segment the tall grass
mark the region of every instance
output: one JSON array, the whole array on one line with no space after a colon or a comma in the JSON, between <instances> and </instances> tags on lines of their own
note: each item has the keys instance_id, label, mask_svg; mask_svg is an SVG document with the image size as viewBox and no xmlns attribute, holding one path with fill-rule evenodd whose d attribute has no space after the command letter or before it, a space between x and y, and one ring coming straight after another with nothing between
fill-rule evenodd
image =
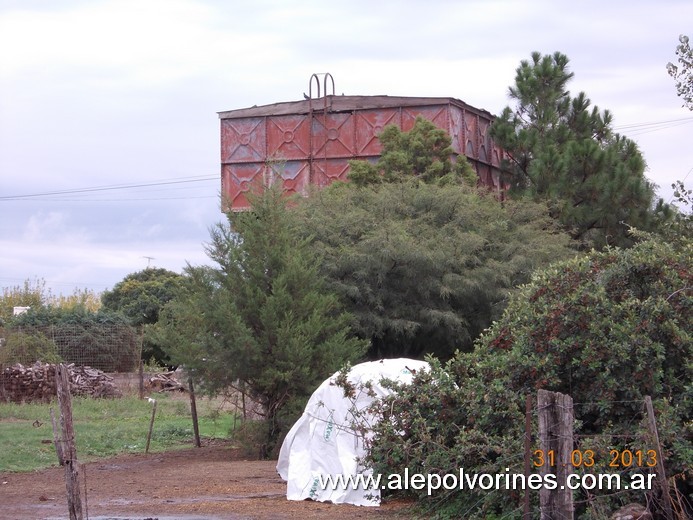
<instances>
[{"instance_id":1,"label":"tall grass","mask_svg":"<svg viewBox=\"0 0 693 520\"><path fill-rule=\"evenodd\" d=\"M73 398L73 419L78 459L84 461L131 452L144 452L153 404L133 397L125 397L120 399L103 399ZM0 403L0 471L29 471L57 465L50 415L52 407L57 418L59 411L57 401L49 404L26 404ZM150 450L154 452L191 446L193 434L188 398L165 394L156 394L157 408ZM228 438L236 422L236 415L221 410L215 402L207 399L198 399L198 412L200 435L207 438Z\"/></svg>"}]
</instances>

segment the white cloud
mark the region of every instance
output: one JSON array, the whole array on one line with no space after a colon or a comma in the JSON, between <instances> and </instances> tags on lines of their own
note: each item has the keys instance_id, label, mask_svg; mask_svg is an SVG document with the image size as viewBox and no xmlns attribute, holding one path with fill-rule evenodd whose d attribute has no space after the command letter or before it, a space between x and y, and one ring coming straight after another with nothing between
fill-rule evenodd
<instances>
[{"instance_id":1,"label":"white cloud","mask_svg":"<svg viewBox=\"0 0 693 520\"><path fill-rule=\"evenodd\" d=\"M23 227L22 238L25 242L36 243L50 241L54 241L60 239L70 241L84 241L87 237L87 231L82 227L76 226L70 223L64 213L55 211L41 212L31 215Z\"/></svg>"},{"instance_id":2,"label":"white cloud","mask_svg":"<svg viewBox=\"0 0 693 520\"><path fill-rule=\"evenodd\" d=\"M188 261L195 266L209 263L200 243L180 241L172 238L167 242L150 243L142 241L116 245L91 241L70 240L57 237L52 240L19 242L12 240L0 240L0 248L8 253L0 262L0 270L3 274L0 283L6 286L17 285L28 279L46 279L48 287L55 287L57 292L70 292L73 288L86 286L98 291L110 288L129 274L143 269L150 265L154 267L161 267L180 273ZM21 247L21 252L17 252L17 247Z\"/></svg>"},{"instance_id":3,"label":"white cloud","mask_svg":"<svg viewBox=\"0 0 693 520\"><path fill-rule=\"evenodd\" d=\"M17 51L0 56L0 77L24 75L28 78L64 78L69 83L69 75L79 76L83 88L104 90L128 87L138 89L157 88L217 68L222 77L236 66L247 66L281 58L282 51L278 36L271 33L257 32L252 33L236 28L230 30L214 20L220 13L210 4L186 0L104 0L75 5L72 9L49 11L24 10L10 11L0 17L0 47Z\"/></svg>"},{"instance_id":4,"label":"white cloud","mask_svg":"<svg viewBox=\"0 0 693 520\"><path fill-rule=\"evenodd\" d=\"M0 49L0 77L0 195L155 181L182 177L219 175L219 123L215 112L302 98L313 72L332 72L337 94L455 97L495 113L508 104L507 89L514 82L515 68L535 50L545 53L560 51L568 55L576 79L569 85L572 92L583 90L600 108L612 111L617 126L693 116L683 109L664 65L673 59L679 33L691 30L683 22L693 19L693 3L682 0L665 0L656 5L644 0L566 2L493 0L396 0L343 2L260 0L63 0L50 3L26 0L0 3ZM146 256L156 257L151 263L177 271L189 260L205 262L202 244L208 237L208 227L221 220L218 179L204 183L72 196L60 202L50 197L1 204L0 247L12 253L0 259L0 274L15 280L38 276L54 282L111 286L127 274L147 266ZM665 189L693 167L689 125L648 132L644 126L634 135L649 165L649 176Z\"/></svg>"}]
</instances>

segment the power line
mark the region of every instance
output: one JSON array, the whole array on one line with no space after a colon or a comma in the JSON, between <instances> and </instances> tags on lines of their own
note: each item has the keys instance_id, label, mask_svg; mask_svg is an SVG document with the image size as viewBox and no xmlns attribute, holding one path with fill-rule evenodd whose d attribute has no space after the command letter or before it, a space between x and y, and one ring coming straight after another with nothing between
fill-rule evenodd
<instances>
[{"instance_id":1,"label":"power line","mask_svg":"<svg viewBox=\"0 0 693 520\"><path fill-rule=\"evenodd\" d=\"M34 193L18 195L0 196L0 201L22 200L33 199L40 197L45 197L63 195L70 195L82 193L88 193L108 191L138 188L157 186L163 186L187 183L203 182L213 180L219 181L219 176L199 176L195 177L187 178L173 180L134 184L128 184L79 188L73 189Z\"/></svg>"},{"instance_id":2,"label":"power line","mask_svg":"<svg viewBox=\"0 0 693 520\"><path fill-rule=\"evenodd\" d=\"M112 185L80 188L23 194L19 195L0 196L0 202L9 201L33 200L40 201L55 201L55 198L44 199L40 197L54 197L64 195L86 194L97 192L121 190L149 187L167 186L210 181L219 181L219 175L203 175L199 176L187 177L172 180L155 181L146 183ZM626 130L630 136L643 134L692 123L693 117L682 118L659 121L636 123L614 126L613 130ZM212 198L212 196L189 197L164 197L152 199L145 198L135 199L131 198L125 199L56 199L65 202L106 202L139 201L176 200L199 198Z\"/></svg>"},{"instance_id":3,"label":"power line","mask_svg":"<svg viewBox=\"0 0 693 520\"><path fill-rule=\"evenodd\" d=\"M112 202L145 202L168 201L182 200L205 199L219 199L220 195L199 195L201 196L168 197L146 198L116 198L104 199L84 198L78 199L50 198L12 199L5 202L19 201L46 202L84 202L89 203Z\"/></svg>"},{"instance_id":4,"label":"power line","mask_svg":"<svg viewBox=\"0 0 693 520\"><path fill-rule=\"evenodd\" d=\"M658 125L674 123L683 122L693 122L693 116L689 117L668 120L649 122L635 123L624 125L620 125L614 126L614 129L631 128L645 127L654 125Z\"/></svg>"},{"instance_id":5,"label":"power line","mask_svg":"<svg viewBox=\"0 0 693 520\"><path fill-rule=\"evenodd\" d=\"M684 177L682 181L682 183L685 183L686 179L687 179L691 172L693 172L693 168L691 168Z\"/></svg>"},{"instance_id":6,"label":"power line","mask_svg":"<svg viewBox=\"0 0 693 520\"><path fill-rule=\"evenodd\" d=\"M614 126L613 130L626 130L629 136L640 135L652 132L675 127L688 124L693 123L693 117L686 117L688 118L683 118L660 121L648 122Z\"/></svg>"}]
</instances>

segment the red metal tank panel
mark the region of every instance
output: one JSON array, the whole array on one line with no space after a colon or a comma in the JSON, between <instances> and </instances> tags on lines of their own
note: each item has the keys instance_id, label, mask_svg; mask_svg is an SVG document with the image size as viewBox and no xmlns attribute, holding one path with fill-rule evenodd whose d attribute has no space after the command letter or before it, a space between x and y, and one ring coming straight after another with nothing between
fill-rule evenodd
<instances>
[{"instance_id":1,"label":"red metal tank panel","mask_svg":"<svg viewBox=\"0 0 693 520\"><path fill-rule=\"evenodd\" d=\"M478 158L479 162L486 164L487 164L491 161L488 160L488 156L485 144L482 143L479 148Z\"/></svg>"},{"instance_id":2,"label":"red metal tank panel","mask_svg":"<svg viewBox=\"0 0 693 520\"><path fill-rule=\"evenodd\" d=\"M400 127L400 111L394 107L389 109L366 110L355 113L356 143L355 145L357 154L362 157L369 156L379 156L382 151L382 147L378 138L384 127L393 124Z\"/></svg>"},{"instance_id":3,"label":"red metal tank panel","mask_svg":"<svg viewBox=\"0 0 693 520\"><path fill-rule=\"evenodd\" d=\"M349 168L348 159L326 159L324 160L316 160L313 164L313 172L312 183L321 188L326 186L337 180L343 181L347 181L347 177Z\"/></svg>"},{"instance_id":4,"label":"red metal tank panel","mask_svg":"<svg viewBox=\"0 0 693 520\"><path fill-rule=\"evenodd\" d=\"M479 118L479 137L480 143L479 160L486 163L491 164L491 151L493 144L491 140L489 131L491 122L484 118Z\"/></svg>"},{"instance_id":5,"label":"red metal tank panel","mask_svg":"<svg viewBox=\"0 0 693 520\"><path fill-rule=\"evenodd\" d=\"M500 166L501 152L499 148L492 141L491 152L491 162L492 166L496 167L496 168Z\"/></svg>"},{"instance_id":6,"label":"red metal tank panel","mask_svg":"<svg viewBox=\"0 0 693 520\"><path fill-rule=\"evenodd\" d=\"M481 163L477 163L477 173L479 177L479 182L481 185L490 187L493 186L491 171L491 167L489 165Z\"/></svg>"},{"instance_id":7,"label":"red metal tank panel","mask_svg":"<svg viewBox=\"0 0 693 520\"><path fill-rule=\"evenodd\" d=\"M449 134L451 138L451 145L454 152L459 155L464 153L466 148L465 143L466 131L464 121L464 110L455 106L451 106L449 110L450 126Z\"/></svg>"},{"instance_id":8,"label":"red metal tank panel","mask_svg":"<svg viewBox=\"0 0 693 520\"><path fill-rule=\"evenodd\" d=\"M280 178L284 191L304 195L308 194L308 187L310 183L310 173L309 162L302 160L291 161L272 163L269 164L270 169L269 173L272 177L267 184L272 184Z\"/></svg>"},{"instance_id":9,"label":"red metal tank panel","mask_svg":"<svg viewBox=\"0 0 693 520\"><path fill-rule=\"evenodd\" d=\"M268 158L287 159L308 159L310 155L311 132L310 123L310 118L306 115L291 115L287 116L273 116L267 117L267 148Z\"/></svg>"},{"instance_id":10,"label":"red metal tank panel","mask_svg":"<svg viewBox=\"0 0 693 520\"><path fill-rule=\"evenodd\" d=\"M447 133L449 130L448 105L436 105L430 106L407 107L402 109L401 126L401 131L408 132L413 128L417 116L420 116L435 124L438 127L444 129Z\"/></svg>"},{"instance_id":11,"label":"red metal tank panel","mask_svg":"<svg viewBox=\"0 0 693 520\"><path fill-rule=\"evenodd\" d=\"M478 126L479 116L467 111L464 113L466 141L465 148L465 153L470 159L479 160L478 151L479 143Z\"/></svg>"},{"instance_id":12,"label":"red metal tank panel","mask_svg":"<svg viewBox=\"0 0 693 520\"><path fill-rule=\"evenodd\" d=\"M247 163L245 164L227 164L222 166L222 198L223 196L222 206L226 209L247 209L250 205L247 199L247 192L254 188L262 189L265 175L265 163Z\"/></svg>"},{"instance_id":13,"label":"red metal tank panel","mask_svg":"<svg viewBox=\"0 0 693 520\"><path fill-rule=\"evenodd\" d=\"M313 155L315 158L332 157L346 157L353 158L356 154L354 116L350 111L349 113L322 113L316 114L313 118Z\"/></svg>"},{"instance_id":14,"label":"red metal tank panel","mask_svg":"<svg viewBox=\"0 0 693 520\"><path fill-rule=\"evenodd\" d=\"M222 163L261 161L266 157L266 146L264 118L248 118L244 119L222 120L221 125L221 155Z\"/></svg>"}]
</instances>

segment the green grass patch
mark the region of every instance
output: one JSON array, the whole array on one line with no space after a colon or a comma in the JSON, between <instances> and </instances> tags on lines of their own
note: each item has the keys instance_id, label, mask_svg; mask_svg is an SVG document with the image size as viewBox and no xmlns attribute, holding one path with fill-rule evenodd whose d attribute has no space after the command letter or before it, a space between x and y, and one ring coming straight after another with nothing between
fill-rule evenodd
<instances>
[{"instance_id":1,"label":"green grass patch","mask_svg":"<svg viewBox=\"0 0 693 520\"><path fill-rule=\"evenodd\" d=\"M73 420L79 461L87 461L129 452L144 453L153 405L146 400L139 400L133 396L119 399L101 399L73 398ZM29 471L57 465L50 415L50 408L54 410L57 419L59 408L57 402L47 404L26 404L0 403L0 471ZM193 430L188 399L179 395L159 394L154 396L157 400L157 409L149 452L155 452L192 446ZM197 404L200 435L205 438L228 438L236 422L236 415L221 410L214 400L199 398Z\"/></svg>"}]
</instances>

